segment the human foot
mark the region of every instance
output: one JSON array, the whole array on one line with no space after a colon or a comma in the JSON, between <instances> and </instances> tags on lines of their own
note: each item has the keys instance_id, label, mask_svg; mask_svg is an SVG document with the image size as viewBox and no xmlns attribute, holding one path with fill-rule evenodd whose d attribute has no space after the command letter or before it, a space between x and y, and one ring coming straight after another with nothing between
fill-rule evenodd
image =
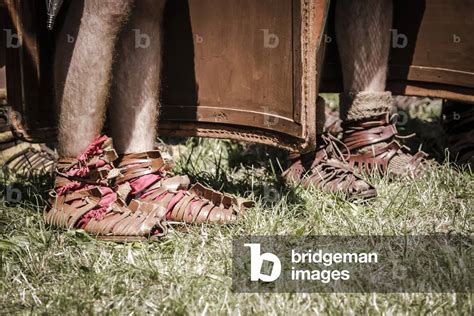
<instances>
[{"instance_id":1,"label":"human foot","mask_svg":"<svg viewBox=\"0 0 474 316\"><path fill-rule=\"evenodd\" d=\"M152 204L164 210L166 220L188 223L212 223L227 224L236 222L246 208L252 206L251 202L244 199L221 193L205 187L198 183L189 188L190 182L188 176L168 176L169 169L158 150L148 152L129 154L124 155L121 159L118 166L121 174L117 179L117 191L125 200L130 201L136 200Z\"/></svg>"},{"instance_id":2,"label":"human foot","mask_svg":"<svg viewBox=\"0 0 474 316\"><path fill-rule=\"evenodd\" d=\"M323 135L317 138L317 147L315 151L304 155L293 157L291 166L283 173L283 177L289 182L300 183L306 188L313 186L325 192L331 193L342 192L349 199L367 199L375 197L377 194L375 188L358 176L345 160L345 158L339 150L335 143L335 138L328 135Z\"/></svg>"},{"instance_id":3,"label":"human foot","mask_svg":"<svg viewBox=\"0 0 474 316\"><path fill-rule=\"evenodd\" d=\"M343 142L349 151L348 160L349 164L357 168L361 171L370 172L374 170L379 171L381 174L399 177L407 176L413 178L419 175L425 161L426 154L421 151L411 155L408 147L402 145L395 139L404 137L399 135L396 126L391 121L390 114L387 112L380 114L355 120L348 120L343 123Z\"/></svg>"},{"instance_id":4,"label":"human foot","mask_svg":"<svg viewBox=\"0 0 474 316\"><path fill-rule=\"evenodd\" d=\"M45 223L54 226L67 229L82 229L100 239L120 242L149 239L154 240L167 233L159 209L150 210L139 203L135 203L129 208L125 204L109 186L110 181L117 173L111 164L117 157L110 138L103 136L98 138L77 158L66 158L58 160L56 181L52 193L54 200L50 209L44 212Z\"/></svg>"}]
</instances>

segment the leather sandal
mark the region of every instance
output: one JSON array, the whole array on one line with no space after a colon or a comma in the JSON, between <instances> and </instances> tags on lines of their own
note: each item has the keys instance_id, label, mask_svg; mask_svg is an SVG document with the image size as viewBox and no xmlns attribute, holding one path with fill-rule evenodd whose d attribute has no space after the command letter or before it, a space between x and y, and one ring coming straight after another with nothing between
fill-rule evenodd
<instances>
[{"instance_id":1,"label":"leather sandal","mask_svg":"<svg viewBox=\"0 0 474 316\"><path fill-rule=\"evenodd\" d=\"M251 207L253 203L245 199L217 192L198 183L189 188L190 182L188 176L180 176L168 177L170 166L166 164L158 150L146 152L124 155L119 164L120 175L116 180L116 190L121 197L127 201L140 201L153 204L160 208L166 209L165 217L167 221L172 221L192 224L209 223L228 224L236 222L240 217L246 208Z\"/></svg>"},{"instance_id":2,"label":"leather sandal","mask_svg":"<svg viewBox=\"0 0 474 316\"><path fill-rule=\"evenodd\" d=\"M31 146L21 149L9 157L4 163L2 169L7 174L20 174L30 176L52 175L55 169L55 165L58 158L56 153L45 145L41 144L38 148Z\"/></svg>"},{"instance_id":3,"label":"leather sandal","mask_svg":"<svg viewBox=\"0 0 474 316\"><path fill-rule=\"evenodd\" d=\"M390 113L383 113L376 116L360 120L345 122L343 124L343 137L344 149L349 153L348 160L350 166L358 168L359 171L369 173L375 170L379 172L383 175L387 174L395 176L400 176L407 175L413 177L418 175L422 165L425 161L426 153L420 151L413 155L409 154L409 148L400 144L396 139L399 138L407 138L413 136L399 136L395 124L391 123Z\"/></svg>"},{"instance_id":4,"label":"leather sandal","mask_svg":"<svg viewBox=\"0 0 474 316\"><path fill-rule=\"evenodd\" d=\"M57 175L54 188L50 195L55 199L51 202L52 207L44 211L45 223L52 226L67 229L83 229L90 234L99 239L109 241L122 242L148 240L156 240L167 232L163 217L164 210L141 203L137 201L127 206L108 185L118 173L113 167L112 163L117 157L110 138L103 136L98 138L77 158L59 159L56 171Z\"/></svg>"},{"instance_id":5,"label":"leather sandal","mask_svg":"<svg viewBox=\"0 0 474 316\"><path fill-rule=\"evenodd\" d=\"M346 198L350 200L357 199L367 199L375 197L377 194L375 188L356 174L352 167L349 166L344 156L335 143L336 139L332 136L328 135L320 135L317 141L317 149L313 152L298 156L290 157L292 163L290 167L282 174L288 183L298 183L307 188L311 186L318 188L325 192L332 193L341 192L345 194Z\"/></svg>"}]
</instances>

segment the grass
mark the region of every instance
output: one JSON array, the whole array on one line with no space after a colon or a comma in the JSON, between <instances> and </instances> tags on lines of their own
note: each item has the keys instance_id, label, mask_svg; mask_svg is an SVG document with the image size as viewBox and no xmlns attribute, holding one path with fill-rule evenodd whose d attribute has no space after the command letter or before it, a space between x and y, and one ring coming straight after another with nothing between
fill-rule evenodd
<instances>
[{"instance_id":1,"label":"grass","mask_svg":"<svg viewBox=\"0 0 474 316\"><path fill-rule=\"evenodd\" d=\"M190 174L191 178L217 188L256 200L256 206L248 211L238 224L224 227L196 226L187 233L172 231L162 242L119 244L95 241L82 231L59 231L46 228L42 221L42 212L52 178L22 179L3 179L3 198L0 202L0 313L108 314L291 314L472 314L472 294L374 294L240 294L231 292L232 237L243 235L327 234L336 235L365 235L369 234L392 235L446 233L472 234L474 175L470 170L457 170L447 163L431 167L423 177L415 181L391 181L372 175L369 180L377 187L379 197L369 204L349 203L339 196L283 185L279 176L284 165L286 153L263 146L250 146L224 140L190 139L172 147L174 156L179 156L175 170ZM21 191L21 199L12 201L12 196Z\"/></svg>"}]
</instances>

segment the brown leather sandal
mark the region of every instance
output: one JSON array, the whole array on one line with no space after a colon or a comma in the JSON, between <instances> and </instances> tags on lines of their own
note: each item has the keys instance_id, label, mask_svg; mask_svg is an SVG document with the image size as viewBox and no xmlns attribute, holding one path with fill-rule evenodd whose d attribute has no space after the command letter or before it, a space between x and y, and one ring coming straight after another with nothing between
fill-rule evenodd
<instances>
[{"instance_id":1,"label":"brown leather sandal","mask_svg":"<svg viewBox=\"0 0 474 316\"><path fill-rule=\"evenodd\" d=\"M166 209L165 217L169 221L198 224L203 223L212 223L227 224L236 222L246 208L251 207L253 203L244 199L221 193L205 187L198 183L194 185L188 190L190 182L187 176L181 176L167 177L168 168L158 150L140 153L124 155L120 162L119 167L121 174L116 180L117 190L120 196L128 201L138 200L154 204L158 207Z\"/></svg>"},{"instance_id":2,"label":"brown leather sandal","mask_svg":"<svg viewBox=\"0 0 474 316\"><path fill-rule=\"evenodd\" d=\"M317 141L317 149L313 152L299 156L294 157L290 157L292 164L282 175L288 182L299 183L306 188L313 186L320 189L325 192L332 193L340 192L344 193L349 200L358 199L367 199L375 197L377 194L375 188L360 177L354 171L348 164L345 158L339 150L335 143L336 139L328 135L321 135Z\"/></svg>"},{"instance_id":3,"label":"brown leather sandal","mask_svg":"<svg viewBox=\"0 0 474 316\"><path fill-rule=\"evenodd\" d=\"M128 207L108 185L111 179L119 173L113 168L112 163L117 157L111 143L111 139L104 136L96 139L78 159L59 159L55 187L51 194L54 198L51 208L44 211L44 219L46 224L66 229L83 229L98 239L119 242L124 242L142 240L155 240L167 233L163 217L164 211L156 207L152 208L138 201L133 203Z\"/></svg>"},{"instance_id":4,"label":"brown leather sandal","mask_svg":"<svg viewBox=\"0 0 474 316\"><path fill-rule=\"evenodd\" d=\"M413 155L409 154L409 148L400 144L395 138L406 138L412 136L400 136L394 124L391 123L390 113L384 113L380 115L356 121L344 122L343 125L344 134L343 141L347 150L350 154L348 158L349 165L359 169L359 171L369 172L376 170L382 174L387 174L395 176L400 176L407 175L413 177L418 175L427 155L424 152L420 151Z\"/></svg>"},{"instance_id":5,"label":"brown leather sandal","mask_svg":"<svg viewBox=\"0 0 474 316\"><path fill-rule=\"evenodd\" d=\"M57 154L45 145L42 144L36 147L30 146L20 149L6 160L2 168L5 173L10 174L20 174L28 176L38 176L48 174L50 175L54 172L57 159Z\"/></svg>"}]
</instances>

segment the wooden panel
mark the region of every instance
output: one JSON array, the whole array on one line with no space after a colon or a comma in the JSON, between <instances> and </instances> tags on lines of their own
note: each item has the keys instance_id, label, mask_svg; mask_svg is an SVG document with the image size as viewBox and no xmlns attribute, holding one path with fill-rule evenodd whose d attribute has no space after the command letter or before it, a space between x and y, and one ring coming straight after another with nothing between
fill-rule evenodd
<instances>
[{"instance_id":1,"label":"wooden panel","mask_svg":"<svg viewBox=\"0 0 474 316\"><path fill-rule=\"evenodd\" d=\"M396 2L394 16L394 29L400 34L406 34L408 42L406 47L392 48L390 62L390 79L404 79L434 83L439 83L474 88L474 0L457 0L447 1L441 0L411 1L405 0ZM399 44L403 44L401 40Z\"/></svg>"},{"instance_id":2,"label":"wooden panel","mask_svg":"<svg viewBox=\"0 0 474 316\"><path fill-rule=\"evenodd\" d=\"M165 32L164 81L162 89L164 106L162 118L168 120L216 122L258 126L265 126L257 119L263 119L269 115L277 115L283 124L269 125L270 129L293 134L298 133L298 126L294 125L293 110L293 28L294 18L298 21L300 12L296 12L297 16L293 17L292 1L255 0L190 0L189 5L189 30L184 30L181 16L184 11L180 1L170 2L166 9ZM184 90L181 78L189 78L190 83L186 85L192 89ZM191 59L183 64L184 59Z\"/></svg>"},{"instance_id":3,"label":"wooden panel","mask_svg":"<svg viewBox=\"0 0 474 316\"><path fill-rule=\"evenodd\" d=\"M314 146L314 106L316 98L316 57L328 7L328 0L259 0L191 0L168 2L165 11L165 30L161 121L159 127L161 134L172 135L192 135L255 140L291 148Z\"/></svg>"}]
</instances>

